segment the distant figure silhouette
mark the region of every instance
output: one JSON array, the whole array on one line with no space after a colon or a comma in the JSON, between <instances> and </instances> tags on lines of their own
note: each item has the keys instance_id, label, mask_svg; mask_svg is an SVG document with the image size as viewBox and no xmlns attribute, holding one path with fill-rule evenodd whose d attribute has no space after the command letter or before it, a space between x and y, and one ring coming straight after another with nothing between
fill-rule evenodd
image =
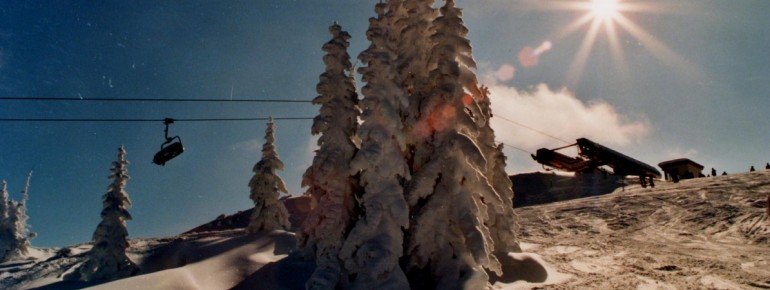
<instances>
[{"instance_id":1,"label":"distant figure silhouette","mask_svg":"<svg viewBox=\"0 0 770 290\"><path fill-rule=\"evenodd\" d=\"M728 174L724 171L723 170L722 176L726 176Z\"/></svg>"},{"instance_id":2,"label":"distant figure silhouette","mask_svg":"<svg viewBox=\"0 0 770 290\"><path fill-rule=\"evenodd\" d=\"M754 166L751 166L749 171L751 172L755 172L756 170Z\"/></svg>"},{"instance_id":3,"label":"distant figure silhouette","mask_svg":"<svg viewBox=\"0 0 770 290\"><path fill-rule=\"evenodd\" d=\"M711 176L716 177L717 175L717 170L716 172L715 168L712 168L711 171Z\"/></svg>"},{"instance_id":4,"label":"distant figure silhouette","mask_svg":"<svg viewBox=\"0 0 770 290\"><path fill-rule=\"evenodd\" d=\"M770 170L770 163L767 163L765 167L766 170Z\"/></svg>"}]
</instances>

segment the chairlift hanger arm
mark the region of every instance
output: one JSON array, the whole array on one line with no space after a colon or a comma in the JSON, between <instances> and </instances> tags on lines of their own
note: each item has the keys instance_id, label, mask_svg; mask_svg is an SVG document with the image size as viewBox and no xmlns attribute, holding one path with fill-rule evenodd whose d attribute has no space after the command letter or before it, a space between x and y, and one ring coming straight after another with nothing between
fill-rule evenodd
<instances>
[{"instance_id":1,"label":"chairlift hanger arm","mask_svg":"<svg viewBox=\"0 0 770 290\"><path fill-rule=\"evenodd\" d=\"M164 145L170 142L174 138L170 138L168 133L169 131L169 125L174 123L174 119L170 118L165 118L164 121L165 127L164 131L165 135L165 139L166 141L164 144Z\"/></svg>"}]
</instances>

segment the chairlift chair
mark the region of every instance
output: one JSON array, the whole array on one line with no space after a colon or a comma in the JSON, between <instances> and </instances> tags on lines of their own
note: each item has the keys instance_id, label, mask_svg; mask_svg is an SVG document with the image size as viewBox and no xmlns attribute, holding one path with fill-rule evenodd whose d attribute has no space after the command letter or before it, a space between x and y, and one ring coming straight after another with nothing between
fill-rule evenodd
<instances>
[{"instance_id":1,"label":"chairlift chair","mask_svg":"<svg viewBox=\"0 0 770 290\"><path fill-rule=\"evenodd\" d=\"M165 142L161 146L160 151L155 154L152 162L158 165L163 166L170 160L176 157L184 152L184 147L181 140L180 136L169 137L168 134L169 125L174 123L174 119L169 118L164 119L164 123L166 127L164 131L165 135ZM176 138L177 142L173 142Z\"/></svg>"}]
</instances>

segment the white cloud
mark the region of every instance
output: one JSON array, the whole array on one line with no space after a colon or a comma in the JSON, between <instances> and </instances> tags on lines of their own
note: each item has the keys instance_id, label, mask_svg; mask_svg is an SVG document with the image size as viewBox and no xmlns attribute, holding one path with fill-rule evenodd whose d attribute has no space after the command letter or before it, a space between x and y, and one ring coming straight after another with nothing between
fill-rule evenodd
<instances>
[{"instance_id":1,"label":"white cloud","mask_svg":"<svg viewBox=\"0 0 770 290\"><path fill-rule=\"evenodd\" d=\"M575 97L573 93L566 90L553 91L545 83L534 87L532 91L526 91L499 84L494 84L490 86L493 111L496 116L507 118L562 139L569 141L584 137L609 146L624 146L637 142L647 136L650 130L648 123L644 120L632 120L620 113L610 104L605 101L597 101L586 103ZM547 136L511 123L500 118L493 118L491 125L495 129L498 141L514 145L532 151L542 147L551 148L563 145L563 143Z\"/></svg>"}]
</instances>

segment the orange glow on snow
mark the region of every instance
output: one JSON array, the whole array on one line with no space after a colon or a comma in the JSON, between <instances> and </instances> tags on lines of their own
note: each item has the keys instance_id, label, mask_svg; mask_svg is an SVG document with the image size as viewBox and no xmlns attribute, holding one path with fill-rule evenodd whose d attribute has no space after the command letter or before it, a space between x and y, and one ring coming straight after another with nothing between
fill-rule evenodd
<instances>
[{"instance_id":1,"label":"orange glow on snow","mask_svg":"<svg viewBox=\"0 0 770 290\"><path fill-rule=\"evenodd\" d=\"M473 97L471 95L467 94L465 94L462 99L462 103L466 106L467 106L471 105L473 101Z\"/></svg>"}]
</instances>

